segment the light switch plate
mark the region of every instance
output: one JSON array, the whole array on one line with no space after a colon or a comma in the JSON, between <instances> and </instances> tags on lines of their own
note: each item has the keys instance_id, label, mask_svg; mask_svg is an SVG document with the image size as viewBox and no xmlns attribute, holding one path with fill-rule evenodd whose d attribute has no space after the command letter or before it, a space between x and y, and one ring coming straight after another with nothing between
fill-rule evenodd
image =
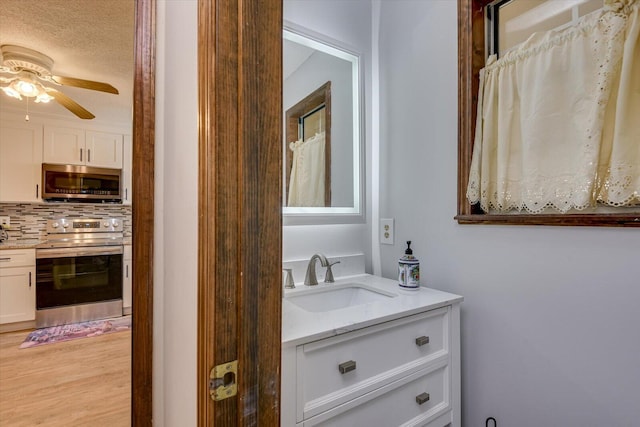
<instances>
[{"instance_id":1,"label":"light switch plate","mask_svg":"<svg viewBox=\"0 0 640 427\"><path fill-rule=\"evenodd\" d=\"M394 218L388 219L380 219L380 243L383 244L390 244L390 245L394 244Z\"/></svg>"},{"instance_id":2,"label":"light switch plate","mask_svg":"<svg viewBox=\"0 0 640 427\"><path fill-rule=\"evenodd\" d=\"M0 225L1 225L6 229L8 229L10 226L10 216L0 216Z\"/></svg>"}]
</instances>

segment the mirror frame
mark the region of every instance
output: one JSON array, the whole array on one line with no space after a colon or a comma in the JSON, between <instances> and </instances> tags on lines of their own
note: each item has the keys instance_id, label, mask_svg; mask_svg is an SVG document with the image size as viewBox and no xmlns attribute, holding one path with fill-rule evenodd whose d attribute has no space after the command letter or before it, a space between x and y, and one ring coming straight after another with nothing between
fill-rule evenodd
<instances>
[{"instance_id":1,"label":"mirror frame","mask_svg":"<svg viewBox=\"0 0 640 427\"><path fill-rule=\"evenodd\" d=\"M364 107L362 55L355 49L341 42L310 30L288 21L284 21L283 30L283 38L296 42L304 41L307 45L323 52L337 56L352 63L352 79L354 92L353 101L353 116L354 120L353 131L353 191L354 207L291 207L285 206L286 195L284 191L286 172L283 168L283 225L339 224L352 223L360 223L365 221L364 210L365 203L364 154L364 124L362 107ZM286 157L286 141L283 140L283 165ZM284 121L284 104L282 116Z\"/></svg>"},{"instance_id":2,"label":"mirror frame","mask_svg":"<svg viewBox=\"0 0 640 427\"><path fill-rule=\"evenodd\" d=\"M466 198L467 185L473 150L475 128L479 72L485 63L485 41L484 7L494 0L458 0L458 61L459 65L458 96L458 175L457 214L454 218L461 224L499 224L522 225L594 226L640 227L640 211L634 212L628 210L618 213L583 213L561 214L487 214L481 211L478 205L471 205Z\"/></svg>"}]
</instances>

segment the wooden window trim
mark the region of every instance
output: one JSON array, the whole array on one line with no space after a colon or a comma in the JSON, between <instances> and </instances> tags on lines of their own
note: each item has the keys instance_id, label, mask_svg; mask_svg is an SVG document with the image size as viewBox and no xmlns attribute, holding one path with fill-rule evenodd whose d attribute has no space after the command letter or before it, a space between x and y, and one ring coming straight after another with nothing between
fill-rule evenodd
<instances>
[{"instance_id":1,"label":"wooden window trim","mask_svg":"<svg viewBox=\"0 0 640 427\"><path fill-rule=\"evenodd\" d=\"M598 213L554 214L487 214L482 212L478 205L471 205L466 198L466 192L472 156L476 115L479 71L484 65L485 52L484 35L484 7L493 0L458 0L458 52L459 72L458 115L458 207L455 219L461 224L489 224L534 225L585 226L603 226L640 227L640 212L627 212L603 214Z\"/></svg>"}]
</instances>

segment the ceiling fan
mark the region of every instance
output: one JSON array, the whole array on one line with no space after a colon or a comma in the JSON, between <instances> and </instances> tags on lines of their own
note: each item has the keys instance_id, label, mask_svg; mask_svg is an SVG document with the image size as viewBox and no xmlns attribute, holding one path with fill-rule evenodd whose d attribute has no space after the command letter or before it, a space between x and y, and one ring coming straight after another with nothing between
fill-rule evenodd
<instances>
[{"instance_id":1,"label":"ceiling fan","mask_svg":"<svg viewBox=\"0 0 640 427\"><path fill-rule=\"evenodd\" d=\"M35 103L45 103L54 100L77 116L82 119L94 119L94 115L62 92L51 86L44 84L51 84L57 86L69 86L115 94L119 93L117 89L110 84L71 77L52 75L53 60L47 56L34 50L14 45L1 45L0 50L0 88L7 95L18 99L27 98L35 98Z\"/></svg>"}]
</instances>

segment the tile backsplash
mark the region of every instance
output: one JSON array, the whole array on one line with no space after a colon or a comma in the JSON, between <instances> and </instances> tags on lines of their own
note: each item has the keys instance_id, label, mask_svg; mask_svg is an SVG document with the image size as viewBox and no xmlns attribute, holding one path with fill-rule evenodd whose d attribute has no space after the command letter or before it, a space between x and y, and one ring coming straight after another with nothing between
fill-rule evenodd
<instances>
[{"instance_id":1,"label":"tile backsplash","mask_svg":"<svg viewBox=\"0 0 640 427\"><path fill-rule=\"evenodd\" d=\"M10 216L10 228L8 232L9 240L17 240L44 239L46 235L46 220L64 217L118 218L123 221L125 237L131 236L132 230L131 206L118 204L59 203L0 203L0 216Z\"/></svg>"}]
</instances>

